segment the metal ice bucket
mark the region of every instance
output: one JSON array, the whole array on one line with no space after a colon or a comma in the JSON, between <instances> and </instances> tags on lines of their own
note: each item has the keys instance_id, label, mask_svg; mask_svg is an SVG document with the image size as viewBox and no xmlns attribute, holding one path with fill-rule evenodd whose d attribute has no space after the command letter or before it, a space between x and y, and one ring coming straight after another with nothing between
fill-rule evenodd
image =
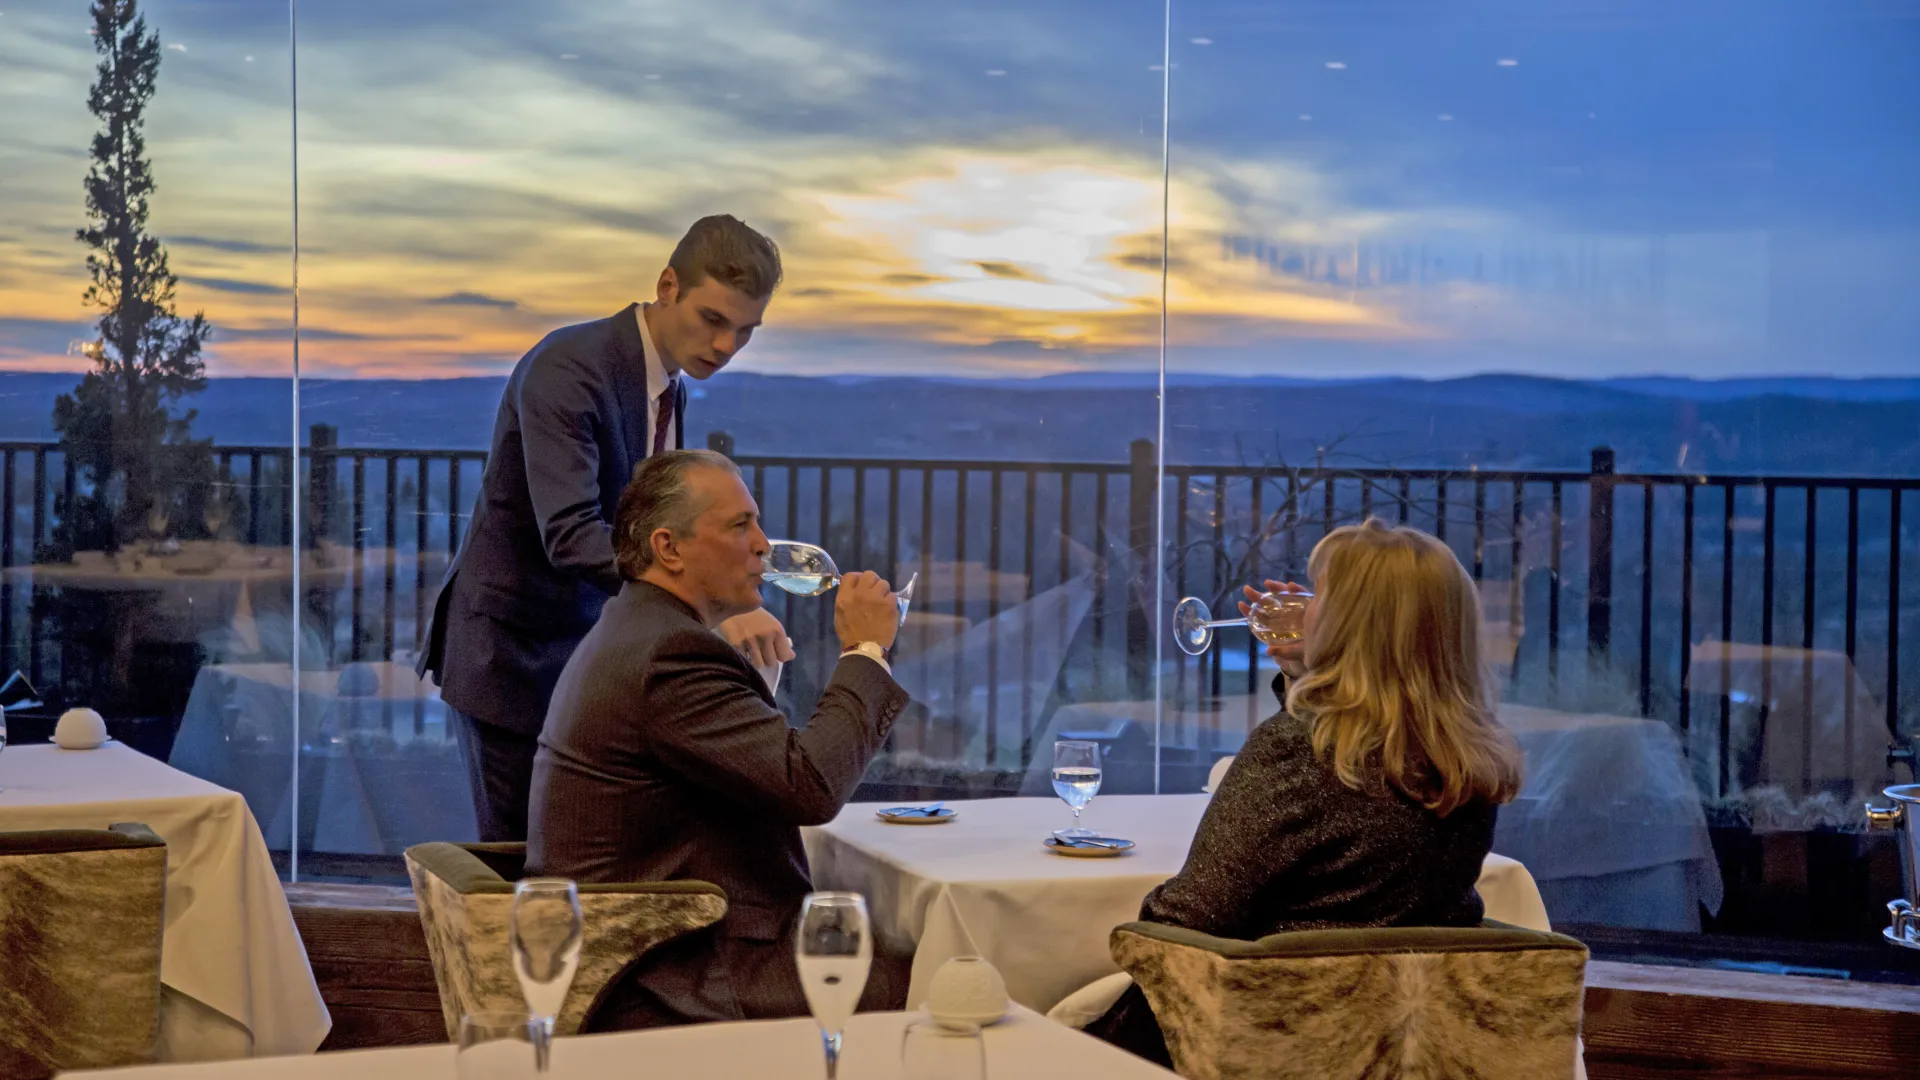
<instances>
[{"instance_id":1,"label":"metal ice bucket","mask_svg":"<svg viewBox=\"0 0 1920 1080\"><path fill-rule=\"evenodd\" d=\"M1887 940L1903 947L1920 950L1920 906L1920 783L1885 788L1883 794L1894 803L1890 808L1866 807L1869 827L1895 830L1897 834L1902 866L1905 897L1889 902L1890 926L1883 932Z\"/></svg>"}]
</instances>

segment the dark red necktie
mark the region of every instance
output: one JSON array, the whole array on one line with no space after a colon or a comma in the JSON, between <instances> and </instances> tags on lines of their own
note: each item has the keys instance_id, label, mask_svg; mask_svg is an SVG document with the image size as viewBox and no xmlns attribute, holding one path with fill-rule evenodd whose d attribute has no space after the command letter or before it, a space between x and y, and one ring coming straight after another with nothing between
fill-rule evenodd
<instances>
[{"instance_id":1,"label":"dark red necktie","mask_svg":"<svg viewBox=\"0 0 1920 1080\"><path fill-rule=\"evenodd\" d=\"M652 454L658 455L666 449L670 427L673 419L674 407L677 396L677 381L669 380L666 388L660 396L656 408L652 449Z\"/></svg>"}]
</instances>

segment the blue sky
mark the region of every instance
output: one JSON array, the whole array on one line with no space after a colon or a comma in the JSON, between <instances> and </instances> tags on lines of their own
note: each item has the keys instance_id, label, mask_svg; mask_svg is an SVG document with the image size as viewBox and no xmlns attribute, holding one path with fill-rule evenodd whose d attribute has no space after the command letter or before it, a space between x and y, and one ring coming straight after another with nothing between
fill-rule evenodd
<instances>
[{"instance_id":1,"label":"blue sky","mask_svg":"<svg viewBox=\"0 0 1920 1080\"><path fill-rule=\"evenodd\" d=\"M1158 353L1161 228L1169 245L1173 370L1296 375L1520 370L1563 375L1913 374L1920 371L1920 296L1907 267L1920 224L1920 2L1177 2L1172 8L1170 215L1161 217L1162 5L1131 1L940 4L858 0L717 0L707 3L308 2L299 8L303 370L326 374L460 374L501 370L552 325L607 313L642 295L682 226L700 213L730 209L772 233L787 251L790 275L767 332L738 362L762 370L1020 374L1151 365ZM161 184L153 225L171 243L184 303L215 322L215 372L286 372L291 194L287 9L272 3L156 1L145 6L168 48L148 131ZM92 55L79 0L0 0L0 365L61 365L83 330L79 197Z\"/></svg>"}]
</instances>

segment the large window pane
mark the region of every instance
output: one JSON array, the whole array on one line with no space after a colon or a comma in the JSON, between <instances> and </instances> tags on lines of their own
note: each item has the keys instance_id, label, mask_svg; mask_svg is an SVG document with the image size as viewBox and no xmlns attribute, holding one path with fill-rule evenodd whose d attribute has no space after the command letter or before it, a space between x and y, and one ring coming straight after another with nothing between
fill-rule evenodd
<instances>
[{"instance_id":1,"label":"large window pane","mask_svg":"<svg viewBox=\"0 0 1920 1080\"><path fill-rule=\"evenodd\" d=\"M353 762L308 851L316 872L358 873L418 840L472 835L464 778L432 690L408 678L425 611L468 524L506 371L547 332L644 301L679 234L700 214L729 212L770 233L783 249L787 275L762 332L725 373L692 388L687 443L725 447L743 466L771 533L824 544L844 569L875 569L899 585L919 575L894 670L916 699L869 775L865 798L1049 794L1052 718L1072 701L1148 697L1144 653L1129 658L1129 633L1144 626L1130 527L1131 440L1152 436L1158 324L1162 6L1142 3L940 8L923 5L731 3L717 9L573 4L475 9L406 2L306 4L301 13L304 430L332 450L314 460L316 527L348 553L351 567L326 619L332 631L306 678L354 677L375 688L345 745L319 750ZM837 655L829 598L772 597L799 650L778 695L796 723L808 715Z\"/></svg>"},{"instance_id":2,"label":"large window pane","mask_svg":"<svg viewBox=\"0 0 1920 1080\"><path fill-rule=\"evenodd\" d=\"M1911 39L1909 13L1793 3L1662 8L1615 2L1557 14L1490 3L1412 11L1403 5L1228 4L1186 0L1175 9L1171 355L1166 589L1222 602L1243 582L1304 575L1306 554L1329 527L1377 515L1440 534L1479 581L1507 722L1528 752L1528 786L1503 813L1495 848L1529 866L1554 918L1604 951L1911 977L1912 956L1878 941L1898 879L1892 843L1864 833L1860 801L1891 780L1886 744L1914 730L1913 514L1916 310L1896 263L1917 232L1914 80L1899 43ZM1170 653L1163 783L1191 784L1184 759L1231 752L1250 725L1276 708L1260 652L1241 631L1195 662Z\"/></svg>"},{"instance_id":3,"label":"large window pane","mask_svg":"<svg viewBox=\"0 0 1920 1080\"><path fill-rule=\"evenodd\" d=\"M69 705L98 708L121 742L245 794L277 858L291 854L294 824L291 668L297 573L311 587L325 553L290 544L291 196L287 22L284 7L149 2L131 11L145 21L99 34L85 4L29 2L6 6L0 40L0 354L4 583L0 588L0 667L29 676L48 708L8 718L16 742ZM114 209L144 200L143 216ZM137 88L155 62L149 93ZM143 139L114 138L116 126Z\"/></svg>"}]
</instances>

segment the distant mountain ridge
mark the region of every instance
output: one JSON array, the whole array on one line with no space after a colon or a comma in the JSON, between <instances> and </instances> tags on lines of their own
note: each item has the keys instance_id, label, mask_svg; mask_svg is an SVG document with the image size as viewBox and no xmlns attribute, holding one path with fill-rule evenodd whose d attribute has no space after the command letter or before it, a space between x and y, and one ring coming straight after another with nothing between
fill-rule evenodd
<instances>
[{"instance_id":1,"label":"distant mountain ridge","mask_svg":"<svg viewBox=\"0 0 1920 1080\"><path fill-rule=\"evenodd\" d=\"M1505 373L1441 380L1394 378L1319 380L1181 375L1168 378L1167 412L1170 460L1205 463L1306 462L1328 445L1339 463L1584 469L1593 446L1612 445L1623 469L1910 476L1920 471L1920 379L1839 378L1702 380L1659 377L1577 381ZM810 377L731 372L696 386L688 418L689 441L701 445L714 429L730 432L741 455L1123 461L1131 440L1154 436L1157 381L1143 373L1064 375L1024 380L893 377ZM497 376L433 380L302 380L302 431L321 423L336 427L341 446L482 449L488 444L505 379ZM288 379L217 378L195 399L195 433L228 445L286 445L293 432ZM67 373L0 373L0 438L49 439L53 399L77 380Z\"/></svg>"}]
</instances>

